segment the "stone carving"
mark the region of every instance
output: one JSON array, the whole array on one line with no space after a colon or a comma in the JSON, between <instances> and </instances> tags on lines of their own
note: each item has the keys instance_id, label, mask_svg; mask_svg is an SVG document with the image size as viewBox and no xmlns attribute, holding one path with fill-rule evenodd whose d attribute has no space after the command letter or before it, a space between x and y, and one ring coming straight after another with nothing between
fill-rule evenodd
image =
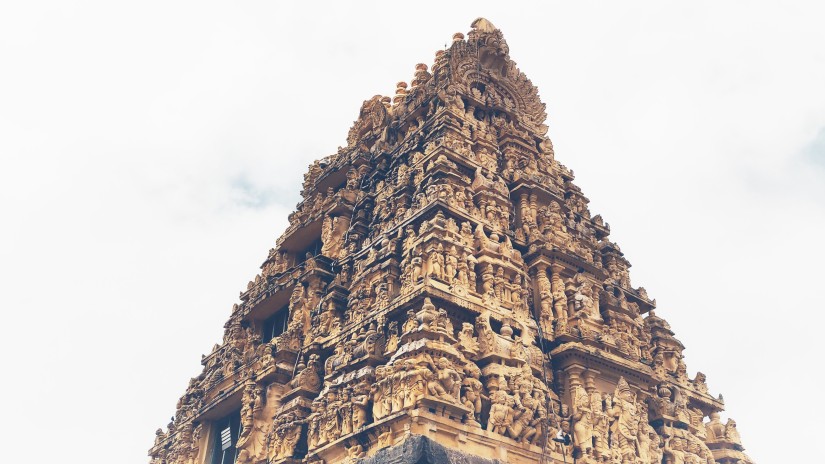
<instances>
[{"instance_id":1,"label":"stone carving","mask_svg":"<svg viewBox=\"0 0 825 464\"><path fill-rule=\"evenodd\" d=\"M236 411L238 464L355 462L421 435L482 458L514 462L565 462L631 464L748 462L734 420L721 421L722 400L710 395L704 373L688 379L684 348L644 288L631 287L630 263L610 237L610 227L600 215L592 215L571 170L560 164L546 134L545 111L536 89L510 58L504 35L489 20L478 18L467 36L456 34L449 49L439 51L432 67L416 64L411 80L398 82L393 96L376 95L364 101L343 148L310 166L302 186L303 199L289 218L289 225L234 305L221 343L202 359L203 371L191 380L167 429L156 432L150 455L152 464L205 464L215 446L209 426L219 411Z\"/></svg>"}]
</instances>

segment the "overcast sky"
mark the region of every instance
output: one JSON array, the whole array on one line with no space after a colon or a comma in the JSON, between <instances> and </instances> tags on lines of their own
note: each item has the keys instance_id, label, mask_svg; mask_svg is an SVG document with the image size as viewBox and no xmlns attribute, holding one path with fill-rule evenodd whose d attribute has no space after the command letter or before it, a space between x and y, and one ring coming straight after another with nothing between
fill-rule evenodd
<instances>
[{"instance_id":1,"label":"overcast sky","mask_svg":"<svg viewBox=\"0 0 825 464\"><path fill-rule=\"evenodd\" d=\"M377 94L393 95L396 81L412 79L415 63L427 63L476 17L485 16L503 31L514 60L540 89L558 159L573 170L595 213L602 214L632 265L633 284L645 286L686 347L688 373L705 372L712 394L723 393L750 455L760 463L805 462L821 458L823 321L821 297L825 248L820 242L825 226L825 8L821 2L535 2L413 2L337 3L168 1L5 1L0 9L0 304L2 310L3 410L4 462L146 463L156 427L165 426L190 377L200 373L200 359L220 338L231 307L287 224L307 165L341 146L363 100Z\"/></svg>"}]
</instances>

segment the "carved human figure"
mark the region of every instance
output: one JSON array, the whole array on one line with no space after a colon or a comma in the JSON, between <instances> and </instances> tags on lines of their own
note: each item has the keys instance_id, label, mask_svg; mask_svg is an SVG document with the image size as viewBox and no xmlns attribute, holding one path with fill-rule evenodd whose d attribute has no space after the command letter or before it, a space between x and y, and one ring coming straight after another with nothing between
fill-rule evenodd
<instances>
[{"instance_id":1,"label":"carved human figure","mask_svg":"<svg viewBox=\"0 0 825 464\"><path fill-rule=\"evenodd\" d=\"M647 432L649 438L648 445L649 443L648 454L648 460L646 464L661 464L663 457L663 452L661 439L659 435L648 425L649 428Z\"/></svg>"},{"instance_id":2,"label":"carved human figure","mask_svg":"<svg viewBox=\"0 0 825 464\"><path fill-rule=\"evenodd\" d=\"M400 333L399 335L398 322L396 321L390 321L387 331L387 340L385 348L385 351L389 353L394 353L398 348Z\"/></svg>"},{"instance_id":3,"label":"carved human figure","mask_svg":"<svg viewBox=\"0 0 825 464\"><path fill-rule=\"evenodd\" d=\"M495 278L493 267L491 264L487 264L487 265L483 267L481 276L482 286L482 296L489 305L495 298L494 284Z\"/></svg>"},{"instance_id":4,"label":"carved human figure","mask_svg":"<svg viewBox=\"0 0 825 464\"><path fill-rule=\"evenodd\" d=\"M403 405L405 409L415 407L423 396L427 390L427 382L424 376L431 372L428 368L422 365L418 365L411 359L405 361L407 373L404 379L404 389L405 393Z\"/></svg>"},{"instance_id":5,"label":"carved human figure","mask_svg":"<svg viewBox=\"0 0 825 464\"><path fill-rule=\"evenodd\" d=\"M613 397L613 408L611 408L610 413L615 419L613 426L614 448L619 450L620 455L628 462L632 462L635 457L635 452L637 445L638 436L639 418L637 413L636 396L630 388L624 377L620 377L616 390Z\"/></svg>"},{"instance_id":6,"label":"carved human figure","mask_svg":"<svg viewBox=\"0 0 825 464\"><path fill-rule=\"evenodd\" d=\"M481 371L476 364L472 362L468 362L464 367L465 377L462 383L463 391L462 400L462 404L473 411L472 416L467 418L468 420L478 424L480 420L480 416L482 408L482 399L488 399L483 393L483 385L480 380Z\"/></svg>"},{"instance_id":7,"label":"carved human figure","mask_svg":"<svg viewBox=\"0 0 825 464\"><path fill-rule=\"evenodd\" d=\"M317 447L321 444L320 433L320 426L322 418L321 411L323 407L320 400L315 400L313 403L312 411L307 420L308 424L307 429L307 438L308 448L311 450Z\"/></svg>"},{"instance_id":8,"label":"carved human figure","mask_svg":"<svg viewBox=\"0 0 825 464\"><path fill-rule=\"evenodd\" d=\"M372 415L375 420L380 420L389 413L385 411L384 404L384 389L382 383L386 381L386 366L379 366L375 368L375 382L370 386L370 390L372 398Z\"/></svg>"},{"instance_id":9,"label":"carved human figure","mask_svg":"<svg viewBox=\"0 0 825 464\"><path fill-rule=\"evenodd\" d=\"M531 443L536 433L536 426L538 422L536 418L536 414L540 404L532 394L532 383L528 379L527 382L520 382L516 396L514 398L515 405L513 422L508 430L509 435L517 441L523 441Z\"/></svg>"},{"instance_id":10,"label":"carved human figure","mask_svg":"<svg viewBox=\"0 0 825 464\"><path fill-rule=\"evenodd\" d=\"M513 399L509 396L505 390L498 390L491 392L490 397L491 405L487 427L492 433L505 434L508 428L512 423Z\"/></svg>"},{"instance_id":11,"label":"carved human figure","mask_svg":"<svg viewBox=\"0 0 825 464\"><path fill-rule=\"evenodd\" d=\"M339 406L337 410L339 423L341 428L340 431L341 436L345 436L353 432L353 404L350 397L350 390L347 388L343 388L340 392L340 399Z\"/></svg>"},{"instance_id":12,"label":"carved human figure","mask_svg":"<svg viewBox=\"0 0 825 464\"><path fill-rule=\"evenodd\" d=\"M452 246L449 250L446 256L446 262L445 266L444 279L448 284L453 285L456 274L458 267L458 255L455 246Z\"/></svg>"},{"instance_id":13,"label":"carved human figure","mask_svg":"<svg viewBox=\"0 0 825 464\"><path fill-rule=\"evenodd\" d=\"M579 317L594 318L598 312L598 308L594 308L594 302L592 288L591 289L592 284L581 274L577 274L573 282L574 289L573 298L574 313Z\"/></svg>"},{"instance_id":14,"label":"carved human figure","mask_svg":"<svg viewBox=\"0 0 825 464\"><path fill-rule=\"evenodd\" d=\"M301 434L302 427L305 421L299 420L294 413L289 413L277 418L268 439L268 461L274 461L284 459L293 456Z\"/></svg>"},{"instance_id":15,"label":"carved human figure","mask_svg":"<svg viewBox=\"0 0 825 464\"><path fill-rule=\"evenodd\" d=\"M338 414L340 403L338 400L336 392L332 390L328 390L326 396L326 408L323 412L323 418L321 424L323 434L326 438L327 441L334 441L340 437L341 427L340 418Z\"/></svg>"},{"instance_id":16,"label":"carved human figure","mask_svg":"<svg viewBox=\"0 0 825 464\"><path fill-rule=\"evenodd\" d=\"M413 271L412 272L412 282L414 286L418 281L422 279L423 275L423 258L420 256L414 255L411 262L412 262Z\"/></svg>"},{"instance_id":17,"label":"carved human figure","mask_svg":"<svg viewBox=\"0 0 825 464\"><path fill-rule=\"evenodd\" d=\"M461 287L468 289L469 287L469 268L467 260L466 254L463 253L459 259L456 264L457 276L456 280Z\"/></svg>"},{"instance_id":18,"label":"carved human figure","mask_svg":"<svg viewBox=\"0 0 825 464\"><path fill-rule=\"evenodd\" d=\"M546 274L546 268L539 267L537 283L539 292L539 321L545 338L552 338L553 334L553 321L556 319L554 313L552 288L551 283Z\"/></svg>"},{"instance_id":19,"label":"carved human figure","mask_svg":"<svg viewBox=\"0 0 825 464\"><path fill-rule=\"evenodd\" d=\"M434 374L428 381L428 390L431 395L436 396L448 401L458 403L460 399L460 392L462 381L462 377L460 373L454 369L451 362L445 357L441 357L434 363L429 354L425 354L425 359L432 370Z\"/></svg>"},{"instance_id":20,"label":"carved human figure","mask_svg":"<svg viewBox=\"0 0 825 464\"><path fill-rule=\"evenodd\" d=\"M685 454L682 439L678 437L672 437L665 440L663 451L664 459L666 464L685 464Z\"/></svg>"},{"instance_id":21,"label":"carved human figure","mask_svg":"<svg viewBox=\"0 0 825 464\"><path fill-rule=\"evenodd\" d=\"M571 390L571 394L573 405L572 419L573 429L573 446L583 455L590 455L593 447L593 413L591 409L591 404L589 396L586 390L580 385L574 385Z\"/></svg>"},{"instance_id":22,"label":"carved human figure","mask_svg":"<svg viewBox=\"0 0 825 464\"><path fill-rule=\"evenodd\" d=\"M353 430L358 431L359 430L368 423L368 408L370 400L369 391L369 385L364 381L357 383L354 389L352 399L353 406L352 421Z\"/></svg>"},{"instance_id":23,"label":"carved human figure","mask_svg":"<svg viewBox=\"0 0 825 464\"><path fill-rule=\"evenodd\" d=\"M474 335L474 328L472 324L468 322L464 322L461 329L458 334L458 342L457 346L461 351L470 356L473 356L478 353L479 348L479 344Z\"/></svg>"},{"instance_id":24,"label":"carved human figure","mask_svg":"<svg viewBox=\"0 0 825 464\"><path fill-rule=\"evenodd\" d=\"M405 256L413 250L417 236L413 225L410 224L406 226L405 231L403 245L403 253Z\"/></svg>"},{"instance_id":25,"label":"carved human figure","mask_svg":"<svg viewBox=\"0 0 825 464\"><path fill-rule=\"evenodd\" d=\"M741 439L738 431L736 427L736 423L733 419L729 419L725 425L725 430L724 435L725 441L737 445L741 445Z\"/></svg>"},{"instance_id":26,"label":"carved human figure","mask_svg":"<svg viewBox=\"0 0 825 464\"><path fill-rule=\"evenodd\" d=\"M428 264L429 270L428 275L432 278L441 279L442 275L442 270L443 256L434 248L430 248L428 251Z\"/></svg>"},{"instance_id":27,"label":"carved human figure","mask_svg":"<svg viewBox=\"0 0 825 464\"><path fill-rule=\"evenodd\" d=\"M567 324L567 300L564 288L565 287L560 274L562 267L554 264L551 268L551 276L550 280L553 299L553 305L556 321L555 329L557 334L566 332Z\"/></svg>"}]
</instances>

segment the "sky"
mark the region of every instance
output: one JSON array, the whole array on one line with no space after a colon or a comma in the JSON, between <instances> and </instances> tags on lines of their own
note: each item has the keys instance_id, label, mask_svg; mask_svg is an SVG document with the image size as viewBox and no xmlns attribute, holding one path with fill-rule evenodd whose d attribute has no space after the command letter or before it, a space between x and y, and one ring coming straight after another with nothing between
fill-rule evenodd
<instances>
[{"instance_id":1,"label":"sky","mask_svg":"<svg viewBox=\"0 0 825 464\"><path fill-rule=\"evenodd\" d=\"M822 303L824 249L818 242L825 226L825 6L815 1L435 2L228 2L167 0L134 2L87 1L3 2L0 9L0 296L5 407L1 433L14 439L3 451L7 462L52 462L56 450L64 463L147 463L155 429L166 425L190 378L200 373L200 357L219 341L232 306L286 226L308 164L342 146L363 101L376 94L393 95L396 81L412 79L415 63L427 63L475 18L483 15L503 31L513 59L540 90L558 160L573 170L594 214L602 214L631 264L633 284L645 287L684 345L689 375L704 371L712 394L724 393L728 417L735 418L748 453L759 463L806 461L814 453L825 407L816 396L822 387Z\"/></svg>"}]
</instances>

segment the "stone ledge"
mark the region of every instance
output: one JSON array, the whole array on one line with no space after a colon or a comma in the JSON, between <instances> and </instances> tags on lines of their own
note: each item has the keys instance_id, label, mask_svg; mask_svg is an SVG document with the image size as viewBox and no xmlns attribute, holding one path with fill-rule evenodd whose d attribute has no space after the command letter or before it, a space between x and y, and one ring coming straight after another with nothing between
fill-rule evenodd
<instances>
[{"instance_id":1,"label":"stone ledge","mask_svg":"<svg viewBox=\"0 0 825 464\"><path fill-rule=\"evenodd\" d=\"M374 456L358 460L358 464L459 464L505 464L505 461L487 459L445 447L429 438L419 435L411 435L398 445L378 451Z\"/></svg>"}]
</instances>

